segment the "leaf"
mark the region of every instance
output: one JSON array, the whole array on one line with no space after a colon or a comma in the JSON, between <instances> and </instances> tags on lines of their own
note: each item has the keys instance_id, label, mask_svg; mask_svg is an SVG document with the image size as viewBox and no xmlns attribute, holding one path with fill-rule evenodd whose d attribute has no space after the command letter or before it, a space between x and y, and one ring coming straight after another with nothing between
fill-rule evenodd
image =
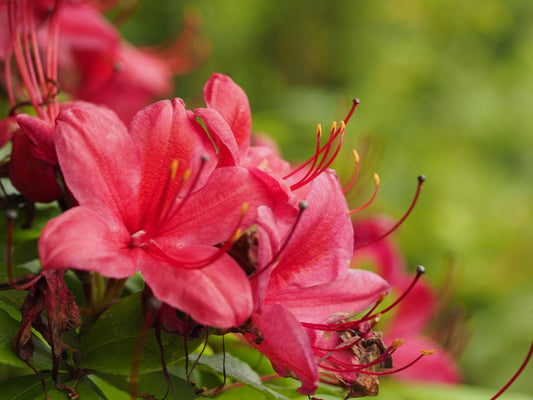
<instances>
[{"instance_id":1,"label":"leaf","mask_svg":"<svg viewBox=\"0 0 533 400\"><path fill-rule=\"evenodd\" d=\"M28 263L34 260L39 260L38 245L38 238L31 238L23 241L16 246L13 252L13 265L19 265ZM35 270L31 272L36 272Z\"/></svg>"},{"instance_id":2,"label":"leaf","mask_svg":"<svg viewBox=\"0 0 533 400\"><path fill-rule=\"evenodd\" d=\"M6 311L0 309L0 363L20 368L29 368L26 363L19 358L15 352L12 345L12 340L17 334L20 327L20 322L12 319ZM32 365L38 369L51 368L52 363L50 355L50 352L47 347L42 341L32 334L32 338L35 345L35 351L31 361Z\"/></svg>"},{"instance_id":3,"label":"leaf","mask_svg":"<svg viewBox=\"0 0 533 400\"><path fill-rule=\"evenodd\" d=\"M0 391L2 398L13 400L28 400L45 399L46 396L43 391L41 382L37 376L34 374L9 379L0 383ZM78 382L70 381L63 382L63 384L70 386L80 395L80 399L87 400L102 400L102 398L93 391L90 386L84 380ZM64 400L69 399L68 392L56 388L51 378L50 374L44 374L46 390L50 400ZM66 378L66 375L60 375L60 378Z\"/></svg>"},{"instance_id":4,"label":"leaf","mask_svg":"<svg viewBox=\"0 0 533 400\"><path fill-rule=\"evenodd\" d=\"M87 334L81 339L80 350L83 356L77 364L81 367L109 374L129 375L136 345L143 326L143 318L140 297L140 292L124 298L102 314ZM159 347L152 329L147 336L140 363L139 374L162 370ZM173 365L185 358L184 342L182 337L170 335L163 332L161 338L167 365ZM189 350L193 351L199 344L200 340L189 340L188 345Z\"/></svg>"},{"instance_id":5,"label":"leaf","mask_svg":"<svg viewBox=\"0 0 533 400\"><path fill-rule=\"evenodd\" d=\"M19 321L22 319L20 311L21 306L27 294L26 291L12 290L0 291L0 308L6 312L14 319Z\"/></svg>"},{"instance_id":6,"label":"leaf","mask_svg":"<svg viewBox=\"0 0 533 400\"><path fill-rule=\"evenodd\" d=\"M246 363L228 354L225 355L221 354L217 354L213 355L205 355L200 358L199 365L207 366L216 372L223 373L223 367L225 363L225 370L227 375L251 386L263 392L268 394L268 398L287 400L288 398L274 391L263 384L258 374ZM188 358L193 361L196 359L196 355L192 355Z\"/></svg>"},{"instance_id":7,"label":"leaf","mask_svg":"<svg viewBox=\"0 0 533 400\"><path fill-rule=\"evenodd\" d=\"M163 398L167 390L167 383L163 373L161 372L153 372L138 376L138 393L144 393L153 395L158 399ZM194 391L184 378L182 379L176 376L171 376L172 384L177 395L180 400L194 400L196 397ZM109 384L125 393L129 393L130 384L129 382L129 378L124 376L107 374L98 374L97 377ZM171 392L169 388L168 399L173 399ZM127 399L130 399L129 394Z\"/></svg>"}]
</instances>

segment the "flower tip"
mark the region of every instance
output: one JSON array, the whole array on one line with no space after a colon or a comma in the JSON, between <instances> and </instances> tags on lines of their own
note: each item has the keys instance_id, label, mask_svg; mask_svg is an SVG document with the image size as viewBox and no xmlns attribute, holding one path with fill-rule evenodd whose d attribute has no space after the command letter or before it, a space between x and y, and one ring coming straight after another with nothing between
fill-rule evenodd
<instances>
[{"instance_id":1,"label":"flower tip","mask_svg":"<svg viewBox=\"0 0 533 400\"><path fill-rule=\"evenodd\" d=\"M420 266L417 266L416 271L418 275L423 275L426 271L425 267L421 266L423 265L418 265Z\"/></svg>"},{"instance_id":2,"label":"flower tip","mask_svg":"<svg viewBox=\"0 0 533 400\"><path fill-rule=\"evenodd\" d=\"M356 105L360 104L360 99L358 98L354 98L353 101L354 104Z\"/></svg>"},{"instance_id":3,"label":"flower tip","mask_svg":"<svg viewBox=\"0 0 533 400\"><path fill-rule=\"evenodd\" d=\"M9 209L4 212L4 213L6 220L11 221L13 221L17 219L18 217L18 213L16 210L12 209Z\"/></svg>"},{"instance_id":4,"label":"flower tip","mask_svg":"<svg viewBox=\"0 0 533 400\"><path fill-rule=\"evenodd\" d=\"M303 201L300 201L299 206L300 211L302 211L308 208L308 204L305 200L301 200Z\"/></svg>"},{"instance_id":5,"label":"flower tip","mask_svg":"<svg viewBox=\"0 0 533 400\"><path fill-rule=\"evenodd\" d=\"M395 338L392 343L389 347L388 349L389 351L393 351L399 348L405 341L405 339L403 338Z\"/></svg>"},{"instance_id":6,"label":"flower tip","mask_svg":"<svg viewBox=\"0 0 533 400\"><path fill-rule=\"evenodd\" d=\"M360 159L358 152L354 149L352 152L353 157L355 161L355 163L359 163Z\"/></svg>"},{"instance_id":7,"label":"flower tip","mask_svg":"<svg viewBox=\"0 0 533 400\"><path fill-rule=\"evenodd\" d=\"M426 179L426 176L423 174L419 175L417 178L419 183L423 183Z\"/></svg>"},{"instance_id":8,"label":"flower tip","mask_svg":"<svg viewBox=\"0 0 533 400\"><path fill-rule=\"evenodd\" d=\"M420 352L423 356L427 356L432 355L436 353L436 350L432 349L430 350L420 350Z\"/></svg>"},{"instance_id":9,"label":"flower tip","mask_svg":"<svg viewBox=\"0 0 533 400\"><path fill-rule=\"evenodd\" d=\"M373 178L375 186L379 186L380 182L379 174L375 173L373 174Z\"/></svg>"}]
</instances>

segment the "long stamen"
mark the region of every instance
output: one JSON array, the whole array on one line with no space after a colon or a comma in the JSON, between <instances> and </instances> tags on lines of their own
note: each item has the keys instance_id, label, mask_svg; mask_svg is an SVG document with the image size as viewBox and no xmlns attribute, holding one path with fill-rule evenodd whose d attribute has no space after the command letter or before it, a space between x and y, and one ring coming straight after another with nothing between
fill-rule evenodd
<instances>
[{"instance_id":1,"label":"long stamen","mask_svg":"<svg viewBox=\"0 0 533 400\"><path fill-rule=\"evenodd\" d=\"M386 237L397 229L407 218L410 214L414 208L416 204L421 191L422 186L426 179L424 175L420 175L417 179L418 179L418 184L416 192L412 202L406 213L404 215L393 227L383 234L376 239L370 241L362 244L354 244L354 250L365 247L378 242Z\"/></svg>"},{"instance_id":2,"label":"long stamen","mask_svg":"<svg viewBox=\"0 0 533 400\"><path fill-rule=\"evenodd\" d=\"M420 355L412 361L405 365L399 368L387 371L379 372L377 372L362 370L358 372L368 375L374 375L378 376L385 375L389 375L397 373L409 368L410 367L420 360L421 358L435 354L435 350L420 350Z\"/></svg>"},{"instance_id":3,"label":"long stamen","mask_svg":"<svg viewBox=\"0 0 533 400\"><path fill-rule=\"evenodd\" d=\"M348 212L349 214L353 214L358 212L366 208L372 204L375 199L378 192L380 183L380 179L377 173L374 173L373 178L375 186L375 189L373 194L371 198L367 203L360 207L355 209Z\"/></svg>"},{"instance_id":4,"label":"long stamen","mask_svg":"<svg viewBox=\"0 0 533 400\"><path fill-rule=\"evenodd\" d=\"M517 371L511 378L490 400L494 400L498 398L502 394L510 387L522 372L525 368L529 362L532 356L533 352L533 340L525 359Z\"/></svg>"},{"instance_id":5,"label":"long stamen","mask_svg":"<svg viewBox=\"0 0 533 400\"><path fill-rule=\"evenodd\" d=\"M358 152L355 150L353 150L352 153L355 163L355 170L353 175L350 181L347 186L343 189L343 194L346 194L351 188L355 182L357 178L359 170L360 158Z\"/></svg>"}]
</instances>

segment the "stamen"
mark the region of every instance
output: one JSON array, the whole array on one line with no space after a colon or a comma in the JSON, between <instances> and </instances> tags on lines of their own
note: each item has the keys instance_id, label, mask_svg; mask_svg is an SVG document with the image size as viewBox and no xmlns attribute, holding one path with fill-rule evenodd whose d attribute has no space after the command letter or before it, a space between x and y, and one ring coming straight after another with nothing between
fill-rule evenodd
<instances>
[{"instance_id":1,"label":"stamen","mask_svg":"<svg viewBox=\"0 0 533 400\"><path fill-rule=\"evenodd\" d=\"M344 120L344 123L347 124L351 118L360 102L361 101L357 98L354 98L352 102L352 106L348 114Z\"/></svg>"},{"instance_id":2,"label":"stamen","mask_svg":"<svg viewBox=\"0 0 533 400\"><path fill-rule=\"evenodd\" d=\"M305 200L301 200L299 204L299 213L289 232L286 236L286 238L284 242L278 251L266 265L260 270L250 276L250 279L254 279L261 275L265 271L280 259L281 254L287 246L295 231L300 221L304 211L308 208L308 204Z\"/></svg>"},{"instance_id":3,"label":"stamen","mask_svg":"<svg viewBox=\"0 0 533 400\"><path fill-rule=\"evenodd\" d=\"M393 227L376 239L370 241L359 245L355 244L354 246L354 250L365 247L378 242L386 237L397 229L406 219L410 214L416 204L421 191L422 185L426 179L424 175L420 175L417 179L418 179L418 184L416 192L413 200L410 206L407 211L404 215Z\"/></svg>"},{"instance_id":4,"label":"stamen","mask_svg":"<svg viewBox=\"0 0 533 400\"><path fill-rule=\"evenodd\" d=\"M359 170L359 162L360 160L358 152L354 149L352 152L353 157L355 162L355 170L353 175L350 181L347 186L343 189L343 194L346 194L351 188L355 182L357 178Z\"/></svg>"},{"instance_id":5,"label":"stamen","mask_svg":"<svg viewBox=\"0 0 533 400\"><path fill-rule=\"evenodd\" d=\"M377 372L362 370L358 372L368 375L374 375L378 376L385 375L389 375L397 373L409 368L425 356L429 356L435 354L435 350L420 350L420 355L412 361L409 363L399 368L391 370L381 372Z\"/></svg>"},{"instance_id":6,"label":"stamen","mask_svg":"<svg viewBox=\"0 0 533 400\"><path fill-rule=\"evenodd\" d=\"M509 388L523 371L529 362L532 356L533 352L533 340L525 359L517 371L511 378L490 400L495 400Z\"/></svg>"},{"instance_id":7,"label":"stamen","mask_svg":"<svg viewBox=\"0 0 533 400\"><path fill-rule=\"evenodd\" d=\"M380 183L380 179L377 173L373 173L373 180L375 185L375 189L373 194L371 198L367 203L360 207L355 209L348 212L349 214L353 214L358 212L366 208L370 205L372 204L375 199L378 192Z\"/></svg>"}]
</instances>

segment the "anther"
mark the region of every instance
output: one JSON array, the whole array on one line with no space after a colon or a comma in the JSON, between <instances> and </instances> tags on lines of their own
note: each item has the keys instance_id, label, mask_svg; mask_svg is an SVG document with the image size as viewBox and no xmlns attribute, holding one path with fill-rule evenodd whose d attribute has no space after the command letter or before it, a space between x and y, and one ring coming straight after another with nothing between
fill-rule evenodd
<instances>
[{"instance_id":1,"label":"anther","mask_svg":"<svg viewBox=\"0 0 533 400\"><path fill-rule=\"evenodd\" d=\"M371 198L367 203L360 207L355 209L348 212L349 214L353 214L362 210L366 208L372 204L376 197L379 189L380 181L379 175L375 172L373 175L373 180L375 185L375 189L373 194Z\"/></svg>"}]
</instances>

